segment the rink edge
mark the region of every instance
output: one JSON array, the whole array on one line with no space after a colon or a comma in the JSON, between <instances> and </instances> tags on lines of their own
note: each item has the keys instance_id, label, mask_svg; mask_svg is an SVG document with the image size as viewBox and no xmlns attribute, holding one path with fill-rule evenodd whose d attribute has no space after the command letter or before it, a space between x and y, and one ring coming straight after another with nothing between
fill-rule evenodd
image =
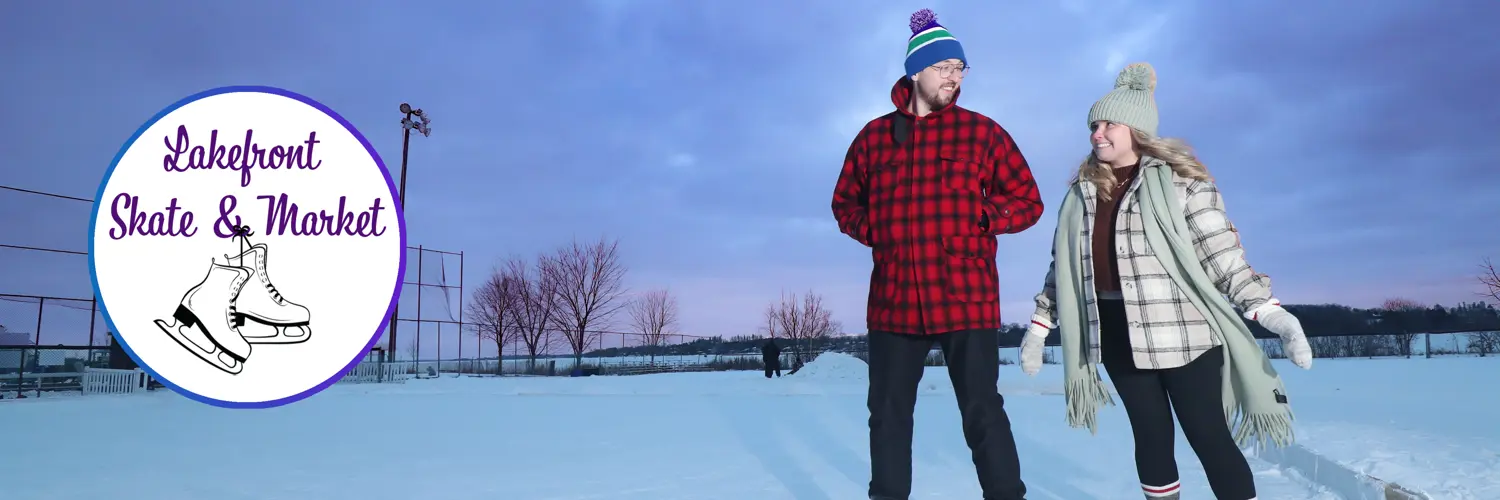
<instances>
[{"instance_id":1,"label":"rink edge","mask_svg":"<svg viewBox=\"0 0 1500 500\"><path fill-rule=\"evenodd\" d=\"M1297 444L1281 448L1269 447L1255 452L1257 457L1285 469L1295 470L1309 480L1332 491L1345 499L1354 500L1432 500L1428 495L1351 469L1344 465Z\"/></svg>"}]
</instances>

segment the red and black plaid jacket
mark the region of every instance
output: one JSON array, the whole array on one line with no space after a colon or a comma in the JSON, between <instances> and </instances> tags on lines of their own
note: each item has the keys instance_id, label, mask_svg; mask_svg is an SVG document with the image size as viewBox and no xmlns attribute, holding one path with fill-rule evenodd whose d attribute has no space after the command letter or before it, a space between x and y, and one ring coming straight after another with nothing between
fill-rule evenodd
<instances>
[{"instance_id":1,"label":"red and black plaid jacket","mask_svg":"<svg viewBox=\"0 0 1500 500\"><path fill-rule=\"evenodd\" d=\"M1038 222L1044 207L1028 165L1009 133L989 117L956 105L957 92L951 105L919 118L904 109L912 92L909 80L903 78L892 88L891 99L898 110L868 122L851 144L833 193L832 210L842 232L872 249L873 261L866 321L870 330L914 334L932 334L971 329L1001 328L996 257L997 235L1021 232Z\"/></svg>"}]
</instances>

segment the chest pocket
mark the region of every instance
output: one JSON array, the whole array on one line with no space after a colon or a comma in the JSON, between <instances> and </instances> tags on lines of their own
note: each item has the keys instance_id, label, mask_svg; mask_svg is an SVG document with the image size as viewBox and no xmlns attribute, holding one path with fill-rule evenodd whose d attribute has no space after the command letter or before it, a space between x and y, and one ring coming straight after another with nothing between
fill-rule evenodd
<instances>
[{"instance_id":1,"label":"chest pocket","mask_svg":"<svg viewBox=\"0 0 1500 500\"><path fill-rule=\"evenodd\" d=\"M983 168L985 161L979 153L976 148L965 146L944 148L939 152L940 170L943 186L951 190L978 193L982 194L984 188L989 182L989 174L988 169Z\"/></svg>"}]
</instances>

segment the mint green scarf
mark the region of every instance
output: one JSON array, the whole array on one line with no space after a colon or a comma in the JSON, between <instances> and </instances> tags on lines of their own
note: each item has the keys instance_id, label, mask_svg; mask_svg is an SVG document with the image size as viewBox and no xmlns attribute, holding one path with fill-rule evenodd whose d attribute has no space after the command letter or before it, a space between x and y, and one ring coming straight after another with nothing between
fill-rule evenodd
<instances>
[{"instance_id":1,"label":"mint green scarf","mask_svg":"<svg viewBox=\"0 0 1500 500\"><path fill-rule=\"evenodd\" d=\"M1270 442L1282 447L1293 442L1292 413L1289 406L1276 400L1286 393L1285 386L1242 319L1199 264L1182 209L1172 185L1172 170L1159 159L1143 157L1138 199L1148 244L1156 253L1173 281L1186 293L1194 306L1205 315L1225 352L1223 403L1227 421L1242 448L1252 439L1261 447ZM1080 185L1076 184L1068 192L1059 211L1059 226L1054 238L1056 302L1064 361L1065 392L1069 425L1097 432L1097 412L1102 405L1115 403L1101 379L1086 336L1088 324L1082 265L1084 207Z\"/></svg>"}]
</instances>

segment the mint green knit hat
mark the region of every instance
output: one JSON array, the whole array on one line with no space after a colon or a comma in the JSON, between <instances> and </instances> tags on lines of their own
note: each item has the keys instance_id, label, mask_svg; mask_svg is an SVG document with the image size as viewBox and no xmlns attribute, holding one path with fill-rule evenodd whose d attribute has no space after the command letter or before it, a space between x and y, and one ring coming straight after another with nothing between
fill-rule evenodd
<instances>
[{"instance_id":1,"label":"mint green knit hat","mask_svg":"<svg viewBox=\"0 0 1500 500\"><path fill-rule=\"evenodd\" d=\"M1151 136L1156 136L1158 127L1158 111L1154 97L1154 92L1156 85L1156 73L1150 64L1141 62L1128 65L1118 75L1113 89L1091 107L1088 116L1088 126L1092 131L1094 122L1102 120L1123 124Z\"/></svg>"}]
</instances>

